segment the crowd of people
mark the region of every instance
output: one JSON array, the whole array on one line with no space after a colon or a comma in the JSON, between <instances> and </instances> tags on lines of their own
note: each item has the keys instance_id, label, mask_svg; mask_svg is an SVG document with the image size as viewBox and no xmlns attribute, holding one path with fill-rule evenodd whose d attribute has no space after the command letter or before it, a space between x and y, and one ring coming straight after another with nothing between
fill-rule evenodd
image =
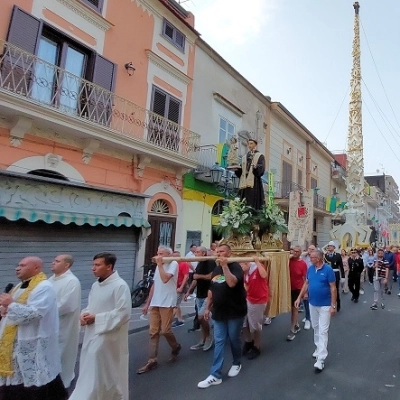
<instances>
[{"instance_id":1,"label":"crowd of people","mask_svg":"<svg viewBox=\"0 0 400 400\"><path fill-rule=\"evenodd\" d=\"M81 284L71 270L74 261L71 255L56 255L51 267L53 274L48 280L43 270L43 260L34 256L23 258L15 269L19 284L0 295L0 400L63 400L69 398L73 400L129 399L128 382L129 358L128 333L131 310L130 289L115 269L116 257L113 253L100 253L93 257L92 271L96 279L92 286L86 308L81 310ZM167 247L160 246L154 259L156 265L153 284L142 312L149 315L149 355L147 363L137 370L138 375L157 369L160 337L164 336L171 349L169 362L176 362L182 348L172 329L183 325L180 303L195 295L196 320L200 329L199 340L189 348L193 351L207 351L214 349L209 375L197 384L200 389L223 383L224 347L229 342L232 355L232 363L227 375L234 378L241 372L243 356L251 360L261 355L262 326L271 323L268 313L269 294L267 269L257 256L252 262L230 262L232 251L228 244L213 244L210 249L192 245L186 258L214 255L215 259L180 261L180 254ZM394 281L398 281L400 295L400 253L395 245L379 250L355 248L337 253L335 244L332 240L321 250L310 244L304 253L299 245L290 248L289 267L291 291L291 314L288 341L293 341L301 328L314 331L314 367L316 371L323 371L328 353L328 335L331 317L341 308L340 296L351 292L351 301L357 303L366 283L373 285L374 291L371 309L385 308L384 295L391 295ZM80 357L79 376L72 391L81 327L85 329ZM177 261L165 262L164 257L174 257ZM299 311L304 311L304 319L299 321Z\"/></svg>"}]
</instances>

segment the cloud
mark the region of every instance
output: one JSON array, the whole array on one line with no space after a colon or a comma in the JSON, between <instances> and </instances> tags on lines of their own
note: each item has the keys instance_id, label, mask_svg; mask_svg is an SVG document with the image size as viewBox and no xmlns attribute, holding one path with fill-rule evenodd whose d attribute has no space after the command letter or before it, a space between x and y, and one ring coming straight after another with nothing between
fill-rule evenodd
<instances>
[{"instance_id":1,"label":"cloud","mask_svg":"<svg viewBox=\"0 0 400 400\"><path fill-rule=\"evenodd\" d=\"M276 0L191 0L181 4L195 15L195 27L201 33L205 40L215 43L224 43L238 45L243 45L249 42L259 34L266 22L271 16L276 6Z\"/></svg>"}]
</instances>

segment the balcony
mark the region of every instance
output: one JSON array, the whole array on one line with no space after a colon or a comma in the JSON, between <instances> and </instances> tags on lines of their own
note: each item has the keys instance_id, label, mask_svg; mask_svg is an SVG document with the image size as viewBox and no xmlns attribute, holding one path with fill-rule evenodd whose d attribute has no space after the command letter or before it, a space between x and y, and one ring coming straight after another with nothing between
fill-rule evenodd
<instances>
[{"instance_id":1,"label":"balcony","mask_svg":"<svg viewBox=\"0 0 400 400\"><path fill-rule=\"evenodd\" d=\"M335 162L334 161L331 165L331 178L339 181L343 181L346 176L346 171L342 166Z\"/></svg>"},{"instance_id":2,"label":"balcony","mask_svg":"<svg viewBox=\"0 0 400 400\"><path fill-rule=\"evenodd\" d=\"M192 168L197 165L198 149L200 135L191 131L120 96L39 58L7 42L0 40L1 53L0 58L0 112L4 116L13 118L23 116L33 119L40 128L47 128L60 131L61 125L64 131L83 138L96 138L118 147L124 147L137 153L149 154L162 159L167 163Z\"/></svg>"},{"instance_id":3,"label":"balcony","mask_svg":"<svg viewBox=\"0 0 400 400\"><path fill-rule=\"evenodd\" d=\"M295 182L288 181L278 182L280 181L274 183L274 197L280 205L289 207L289 196L290 192L298 190L301 191L306 189ZM316 214L325 215L331 215L326 209L326 203L327 199L323 196L319 195L318 193L314 192L313 199L314 203L314 207Z\"/></svg>"}]
</instances>

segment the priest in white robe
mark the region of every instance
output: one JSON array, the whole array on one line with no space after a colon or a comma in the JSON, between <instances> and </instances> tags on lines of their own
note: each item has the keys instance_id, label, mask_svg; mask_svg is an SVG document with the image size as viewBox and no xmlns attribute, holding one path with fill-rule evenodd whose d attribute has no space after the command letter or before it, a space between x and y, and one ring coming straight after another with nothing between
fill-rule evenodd
<instances>
[{"instance_id":1,"label":"priest in white robe","mask_svg":"<svg viewBox=\"0 0 400 400\"><path fill-rule=\"evenodd\" d=\"M70 270L74 262L72 255L65 254L59 255L53 260L51 269L54 274L49 279L56 291L57 297L57 304L59 316L59 339L61 358L61 377L65 387L69 388L75 376L75 366L77 358L79 342L80 328L81 292L81 285L77 277Z\"/></svg>"},{"instance_id":2,"label":"priest in white robe","mask_svg":"<svg viewBox=\"0 0 400 400\"><path fill-rule=\"evenodd\" d=\"M33 400L67 400L67 393L59 375L61 371L58 338L59 323L55 290L42 271L43 263L39 257L26 257L20 261L16 269L17 278L23 281L9 294L0 294L0 311L3 318L0 323L0 400L18 400L22 399Z\"/></svg>"},{"instance_id":3,"label":"priest in white robe","mask_svg":"<svg viewBox=\"0 0 400 400\"><path fill-rule=\"evenodd\" d=\"M85 332L80 359L79 377L75 388L69 400L129 400L129 382L128 377L129 359L128 336L129 322L131 314L131 301L130 290L127 284L114 269L117 257L111 253L100 253L94 257L92 271L98 280L94 283L90 292L87 308L82 311L80 319L81 325L85 326Z\"/></svg>"}]
</instances>

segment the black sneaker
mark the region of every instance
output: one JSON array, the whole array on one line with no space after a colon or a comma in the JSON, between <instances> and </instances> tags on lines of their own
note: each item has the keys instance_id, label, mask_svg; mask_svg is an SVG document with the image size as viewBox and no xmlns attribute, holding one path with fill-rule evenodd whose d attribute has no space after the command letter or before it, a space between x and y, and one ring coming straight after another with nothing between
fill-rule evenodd
<instances>
[{"instance_id":1,"label":"black sneaker","mask_svg":"<svg viewBox=\"0 0 400 400\"><path fill-rule=\"evenodd\" d=\"M250 360L254 359L260 355L260 350L256 347L253 346L249 352L247 354L247 359Z\"/></svg>"},{"instance_id":2,"label":"black sneaker","mask_svg":"<svg viewBox=\"0 0 400 400\"><path fill-rule=\"evenodd\" d=\"M296 335L299 331L300 332L301 329L299 325L297 324L296 323L294 332Z\"/></svg>"},{"instance_id":3,"label":"black sneaker","mask_svg":"<svg viewBox=\"0 0 400 400\"><path fill-rule=\"evenodd\" d=\"M377 310L378 308L376 303L372 304L373 305L369 308L372 310Z\"/></svg>"},{"instance_id":4,"label":"black sneaker","mask_svg":"<svg viewBox=\"0 0 400 400\"><path fill-rule=\"evenodd\" d=\"M391 290L387 290L386 294L387 292L387 295L391 295Z\"/></svg>"}]
</instances>

